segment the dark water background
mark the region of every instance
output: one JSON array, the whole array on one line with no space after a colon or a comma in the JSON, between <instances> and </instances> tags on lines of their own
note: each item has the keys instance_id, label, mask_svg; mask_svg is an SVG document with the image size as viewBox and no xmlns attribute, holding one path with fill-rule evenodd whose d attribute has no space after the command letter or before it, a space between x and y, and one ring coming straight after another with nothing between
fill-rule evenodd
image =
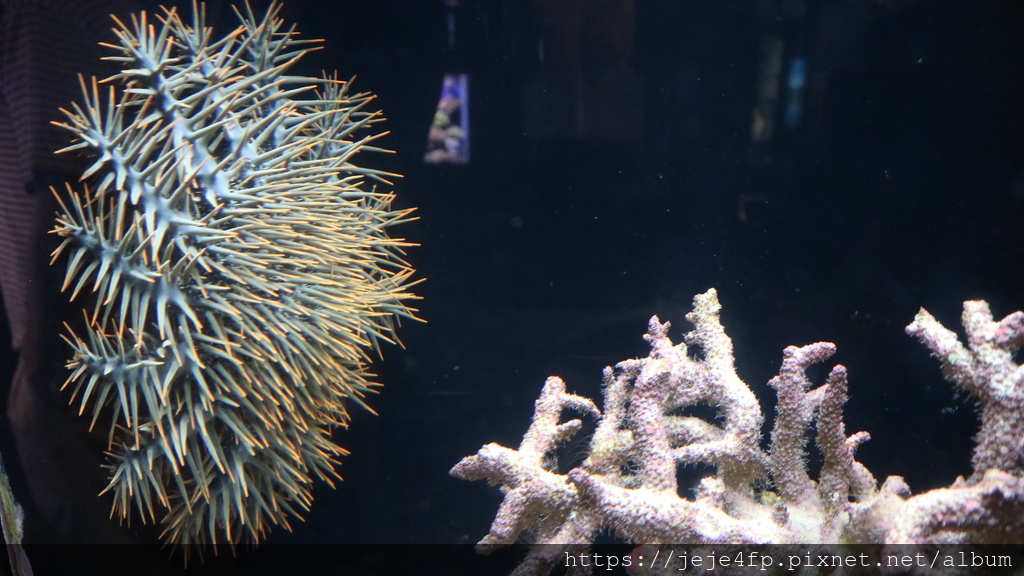
<instances>
[{"instance_id":1,"label":"dark water background","mask_svg":"<svg viewBox=\"0 0 1024 576\"><path fill-rule=\"evenodd\" d=\"M545 376L560 375L573 392L598 399L602 367L648 352L641 337L652 314L671 321L677 340L688 328L683 317L694 294L715 286L724 307L723 323L734 341L739 374L759 397L770 426L775 396L765 383L778 371L783 347L832 340L850 373L847 431L869 430L873 438L857 454L878 478L903 474L915 492L946 485L968 473L976 416L972 402L957 398L926 349L902 332L922 305L952 329L965 299L987 299L998 318L1024 307L1024 39L1024 9L1010 1L895 0L769 1L646 0L586 3L516 0L462 0L451 10L440 0L292 1L283 12L306 36L325 38L324 49L306 56L301 71L338 70L342 77L357 75L356 88L376 92L391 134L381 142L397 154L366 156L356 161L404 174L395 184L399 206L417 206L420 219L395 231L422 246L409 250L409 260L428 280L418 288L422 324L410 323L399 331L405 347L388 349L377 369L385 388L371 403L380 415L356 413L351 427L335 436L347 450L337 491L318 487L314 509L292 534L275 531L270 543L473 543L485 534L502 497L497 489L448 477L450 467L489 441L516 447L526 429ZM443 73L469 73L472 156L469 165L427 166L421 161ZM763 100L766 43L779 46L778 100ZM214 23L224 31L235 24L225 3L213 3ZM755 138L752 127L755 108L774 127L770 137ZM455 16L455 45L449 47L448 14Z\"/></svg>"},{"instance_id":2,"label":"dark water background","mask_svg":"<svg viewBox=\"0 0 1024 576\"><path fill-rule=\"evenodd\" d=\"M342 469L347 480L337 492L322 491L303 537L376 542L473 542L485 534L501 497L496 489L449 479L447 468L488 441L516 447L526 429L545 376L560 375L574 392L597 398L602 367L647 352L642 337L651 314L672 321L676 338L689 329L683 317L694 294L716 286L721 296L724 326L735 341L738 373L758 395L770 423L775 396L765 384L778 370L783 347L825 340L838 344L836 359L851 371L847 431L868 430L873 436L857 455L877 476L904 475L915 492L949 484L958 474L968 474L976 418L974 404L957 398L926 349L902 331L922 305L955 330L965 299L987 299L998 318L1024 306L1024 46L1022 9L1010 2L637 2L627 63L636 88L601 113L627 119L634 129L630 136L602 136L597 121L581 127L579 103L621 57L598 38L581 40L579 62L549 47L545 63L538 62L536 42L558 47L558 25L529 2L462 3L458 11L459 47L446 51L443 8L390 1L352 9L359 27L299 9L304 32L328 37L327 50L315 56L359 75L359 86L378 92L391 129L400 203L418 206L421 220L404 231L423 246L409 255L428 281L421 287L423 324L401 330L405 350L389 350L380 370L386 388L374 404L380 416L359 415L342 440L353 452ZM472 161L469 166L424 166L418 162L440 75L450 69L471 73ZM768 35L784 41L783 86L771 140L751 141L752 108L756 107L762 39ZM807 58L801 119L786 128L786 58ZM554 94L549 110L536 106L538 84Z\"/></svg>"}]
</instances>

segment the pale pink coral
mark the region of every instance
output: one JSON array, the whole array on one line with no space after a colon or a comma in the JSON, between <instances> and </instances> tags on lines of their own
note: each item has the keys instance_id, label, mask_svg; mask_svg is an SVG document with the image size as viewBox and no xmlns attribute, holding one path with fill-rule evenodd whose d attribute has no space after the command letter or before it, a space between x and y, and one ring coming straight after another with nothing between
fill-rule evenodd
<instances>
[{"instance_id":1,"label":"pale pink coral","mask_svg":"<svg viewBox=\"0 0 1024 576\"><path fill-rule=\"evenodd\" d=\"M696 297L688 319L694 326L684 343L674 344L668 337L669 326L652 317L646 337L652 348L648 358L627 360L605 370L603 412L587 399L567 393L564 381L550 377L536 405L533 422L517 451L491 443L455 465L450 474L463 479L485 479L500 486L506 495L488 535L480 543L481 550L514 542L528 531L537 545L515 574L547 574L565 549L590 543L599 531L607 529L633 543L887 543L1006 542L1024 538L1024 481L1021 477L1024 409L1024 369L1013 363L1012 355L1024 342L1024 313L1018 312L995 324L984 302L966 302L964 318L969 348L923 310L907 331L925 342L943 361L945 376L980 399L983 415L972 477L914 497L901 477L889 477L881 486L853 453L870 436L864 431L847 436L841 413L847 399L847 370L835 365L824 384L815 387L805 376L809 366L829 360L836 346L825 342L786 348L780 373L769 382L778 395L777 412L767 451L761 448L762 411L752 392L735 374L732 343L720 323L718 295L713 289ZM556 449L581 428L581 420L560 421L564 407L589 414L598 420L587 460L563 476L553 465ZM678 465L712 465L716 472L700 481L691 500L680 496L689 491L677 482ZM806 447L812 427L823 462L816 479L808 473ZM684 409L700 404L718 409L718 419L684 415Z\"/></svg>"}]
</instances>

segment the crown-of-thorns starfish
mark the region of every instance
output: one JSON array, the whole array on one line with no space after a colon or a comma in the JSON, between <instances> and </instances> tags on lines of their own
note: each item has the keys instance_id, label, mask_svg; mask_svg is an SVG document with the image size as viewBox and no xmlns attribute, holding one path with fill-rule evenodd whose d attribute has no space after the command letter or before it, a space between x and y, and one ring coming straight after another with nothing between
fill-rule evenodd
<instances>
[{"instance_id":1,"label":"crown-of-thorns starfish","mask_svg":"<svg viewBox=\"0 0 1024 576\"><path fill-rule=\"evenodd\" d=\"M110 419L108 463L114 514L124 519L136 508L146 521L162 521L166 542L184 544L259 540L271 524L284 525L310 507L313 478L332 482L337 457L346 453L330 439L330 428L348 424L347 402L360 404L374 387L366 367L381 342L393 342L396 323L415 312L405 304L413 271L403 258L406 242L388 236L391 226L410 219L410 210L392 209L393 194L377 191L367 180L388 184L389 175L350 163L380 135L356 136L382 117L366 109L372 96L352 93L337 77L307 78L288 73L312 45L283 24L276 2L261 19L248 6L236 11L241 25L219 40L206 24L204 6L194 4L191 19L166 8L153 24L144 12L127 23L115 20L118 43L110 46L123 71L103 81L82 79L83 100L64 111L75 142L60 152L81 151L94 160L79 185L58 196L62 209L55 232L65 238L53 259L67 255L66 290L94 292L83 336L71 333L66 338L74 350L68 384L83 413L90 409L93 426L103 414Z\"/></svg>"}]
</instances>

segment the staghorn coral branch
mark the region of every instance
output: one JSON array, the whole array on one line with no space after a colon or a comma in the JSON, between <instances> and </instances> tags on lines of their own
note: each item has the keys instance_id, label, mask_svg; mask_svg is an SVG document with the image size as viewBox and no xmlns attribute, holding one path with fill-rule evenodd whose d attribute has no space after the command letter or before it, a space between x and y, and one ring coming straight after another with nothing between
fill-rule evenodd
<instances>
[{"instance_id":1,"label":"staghorn coral branch","mask_svg":"<svg viewBox=\"0 0 1024 576\"><path fill-rule=\"evenodd\" d=\"M997 544L1020 544L1024 520L1024 479L1001 470L989 469L977 482L969 482L960 477L950 488L935 489L907 500L885 538L886 542L904 544L955 544L974 543Z\"/></svg>"},{"instance_id":2,"label":"staghorn coral branch","mask_svg":"<svg viewBox=\"0 0 1024 576\"><path fill-rule=\"evenodd\" d=\"M806 431L816 415L826 387L809 390L810 383L804 375L809 366L827 360L835 353L835 344L821 342L799 348L791 346L785 349L780 374L769 382L778 395L777 416L772 434L771 455L771 471L779 493L785 499L808 503L814 499L814 487L806 469L804 447L806 440Z\"/></svg>"},{"instance_id":3,"label":"staghorn coral branch","mask_svg":"<svg viewBox=\"0 0 1024 576\"><path fill-rule=\"evenodd\" d=\"M867 468L855 460L854 453L857 447L870 439L870 435L865 431L858 432L849 437L845 436L845 425L842 419L842 410L847 400L847 373L844 366L835 366L829 375L819 408L816 442L824 458L817 487L819 499L823 502L830 504L829 508L833 510L838 503L847 501L850 496L862 500L870 497L877 485L877 481Z\"/></svg>"},{"instance_id":4,"label":"staghorn coral branch","mask_svg":"<svg viewBox=\"0 0 1024 576\"><path fill-rule=\"evenodd\" d=\"M488 535L479 542L482 550L514 542L522 533L533 532L538 543L560 545L534 548L513 574L549 574L561 553L574 545L587 546L598 532L606 529L631 542L643 544L724 543L1007 543L1024 539L1024 480L1021 476L1024 408L1021 369L1011 357L1024 343L1024 313L1017 312L996 323L984 302L967 302L964 317L968 347L923 310L907 331L927 344L941 360L947 377L979 398L983 412L973 477L914 497L902 477L890 476L879 487L873 475L855 457L856 448L871 437L864 431L847 436L842 413L848 396L846 367L834 366L824 384L816 387L807 379L807 368L830 359L836 345L824 342L785 349L780 373L769 382L777 393L777 412L768 451L761 449L762 413L754 395L735 373L732 343L721 326L715 290L697 296L688 319L694 326L683 344L673 344L668 336L669 324L652 317L645 338L652 348L648 358L626 360L604 370L604 412L600 412L589 400L567 393L561 379L549 378L536 405L534 419L518 451L491 444L457 464L450 473L462 479L486 479L507 494ZM563 476L550 465L558 446L581 427L579 419L559 423L564 407L587 413L598 420L587 460ZM716 472L701 479L688 499L689 486L679 486L678 465L712 465ZM812 430L823 461L816 478L809 472L806 448ZM681 414L685 409L703 404L719 410L714 420ZM686 344L701 348L692 356Z\"/></svg>"},{"instance_id":5,"label":"staghorn coral branch","mask_svg":"<svg viewBox=\"0 0 1024 576\"><path fill-rule=\"evenodd\" d=\"M559 446L574 435L583 423L577 419L559 424L562 411L567 408L587 413L599 419L601 414L591 400L567 393L565 384L559 377L549 377L536 403L533 420L517 451L492 443L481 448L477 454L465 458L449 471L452 476L466 480L486 479L492 485L500 485L505 496L489 532L477 545L477 550L485 554L498 546L512 544L526 531L535 531L537 543L547 546L536 546L513 574L536 574L549 572L569 544L591 541L598 528L595 519L578 506L576 490L552 470L548 458Z\"/></svg>"},{"instance_id":6,"label":"staghorn coral branch","mask_svg":"<svg viewBox=\"0 0 1024 576\"><path fill-rule=\"evenodd\" d=\"M547 380L540 397L536 402L533 420L518 450L514 450L492 443L481 448L476 455L466 457L451 470L451 475L464 480L486 479L489 483L501 485L506 495L489 533L478 545L479 550L486 550L495 545L507 545L515 542L525 530L535 525L554 526L567 519L576 501L575 491L565 483L564 478L552 471L547 463L547 456L578 431L582 423L579 419L559 424L560 415L565 407L587 412L594 417L600 417L600 412L591 400L566 393L565 382L554 376ZM542 541L555 541L570 538L570 534L559 534L558 530L541 530ZM575 530L571 541L577 541L581 537L590 537Z\"/></svg>"},{"instance_id":7,"label":"staghorn coral branch","mask_svg":"<svg viewBox=\"0 0 1024 576\"><path fill-rule=\"evenodd\" d=\"M704 353L704 361L699 363L701 370L697 380L693 380L693 391L700 393L700 400L719 409L725 424L722 428L722 438L708 442L691 444L676 450L676 458L681 462L708 462L718 465L720 475L728 488L733 489L746 485L763 475L767 459L759 447L760 431L763 419L757 399L736 374L731 339L726 335L719 318L721 307L714 289L695 297L693 311L685 317L695 328L685 336L687 343L698 345Z\"/></svg>"},{"instance_id":8,"label":"staghorn coral branch","mask_svg":"<svg viewBox=\"0 0 1024 576\"><path fill-rule=\"evenodd\" d=\"M858 492L870 497L874 486L861 466L853 460L853 450L867 435L843 436L841 410L846 398L844 369L838 367L825 385L811 391L804 372L810 364L825 360L835 348L822 342L802 349L790 348L781 375L773 381L780 395L780 413L771 456L759 447L763 418L756 397L735 373L732 343L721 326L718 295L713 289L695 298L693 312L686 317L694 326L684 343L674 344L668 336L669 324L652 317L645 337L652 349L647 358L624 361L604 371L604 413L587 400L566 393L564 381L549 377L536 404L534 419L518 451L490 443L452 468L451 475L464 479L485 479L500 486L506 495L488 535L479 542L482 551L513 542L528 531L537 543L562 545L535 549L516 573L548 573L559 550L573 544L588 544L599 530L609 529L632 542L662 543L683 542L753 543L837 540L843 526L824 518L846 500L846 485L855 484ZM552 452L581 426L578 420L558 423L564 407L586 412L598 420L589 456L579 467L561 476L549 464ZM803 450L805 433L824 404L831 419L818 431L830 475L828 502L822 503L806 470ZM701 480L693 499L682 498L676 469L680 465L712 465L717 473ZM719 418L712 421L681 414L684 409L704 405L719 409ZM778 494L762 487L774 474L782 479ZM701 356L690 355L687 344L700 348Z\"/></svg>"},{"instance_id":9,"label":"staghorn coral branch","mask_svg":"<svg viewBox=\"0 0 1024 576\"><path fill-rule=\"evenodd\" d=\"M1015 363L1012 357L1024 342L1024 313L1018 311L996 323L987 303L983 301L964 302L962 320L968 343L966 348L953 332L947 329L925 310L921 310L906 331L926 345L941 362L943 374L947 379L978 399L982 409L981 426L973 456L974 479L978 479L989 469L1013 471L1019 476L1024 468L1024 367Z\"/></svg>"},{"instance_id":10,"label":"staghorn coral branch","mask_svg":"<svg viewBox=\"0 0 1024 576\"><path fill-rule=\"evenodd\" d=\"M613 527L616 533L632 542L653 543L689 543L698 542L721 543L762 543L770 541L770 536L774 531L771 520L767 516L760 518L738 518L730 515L714 501L691 501L680 498L674 490L628 489L609 484L581 469L574 469L567 475L579 492L581 505L597 509L604 525Z\"/></svg>"}]
</instances>

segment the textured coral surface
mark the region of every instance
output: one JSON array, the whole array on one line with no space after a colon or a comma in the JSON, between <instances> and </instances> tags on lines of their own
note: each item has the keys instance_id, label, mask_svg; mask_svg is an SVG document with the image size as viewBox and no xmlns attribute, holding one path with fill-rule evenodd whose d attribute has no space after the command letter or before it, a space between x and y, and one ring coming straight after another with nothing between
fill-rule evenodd
<instances>
[{"instance_id":1,"label":"textured coral surface","mask_svg":"<svg viewBox=\"0 0 1024 576\"><path fill-rule=\"evenodd\" d=\"M761 445L762 411L752 391L736 376L732 343L720 323L717 293L713 289L696 297L688 320L694 327L678 345L668 338L669 325L652 317L646 337L652 349L648 358L627 360L605 370L603 412L589 399L569 394L561 378L549 378L537 402L532 424L517 450L490 443L457 464L450 474L465 480L485 479L506 495L488 534L477 545L482 552L526 538L539 544L520 565L515 574L547 574L571 548L592 542L604 529L637 544L984 543L1019 542L1024 534L1024 481L1020 472L1024 395L1024 369L1012 361L1024 338L1020 311L996 323L984 302L965 302L963 323L969 339L967 347L923 310L907 331L927 344L942 361L947 377L980 399L983 415L972 477L914 497L903 479L893 475L880 484L854 456L855 448L870 438L865 431L847 436L842 414L847 398L847 370L835 365L824 383L815 387L807 378L808 367L829 360L837 347L825 342L785 349L780 373L769 382L777 396L775 421L766 448ZM561 420L566 408L597 419L588 459L563 475L557 469L557 449L583 427L581 419ZM695 486L680 485L676 472L680 465L711 466L714 471ZM816 474L811 474L806 446L812 436L822 459ZM717 409L716 419L692 415L699 405Z\"/></svg>"}]
</instances>

